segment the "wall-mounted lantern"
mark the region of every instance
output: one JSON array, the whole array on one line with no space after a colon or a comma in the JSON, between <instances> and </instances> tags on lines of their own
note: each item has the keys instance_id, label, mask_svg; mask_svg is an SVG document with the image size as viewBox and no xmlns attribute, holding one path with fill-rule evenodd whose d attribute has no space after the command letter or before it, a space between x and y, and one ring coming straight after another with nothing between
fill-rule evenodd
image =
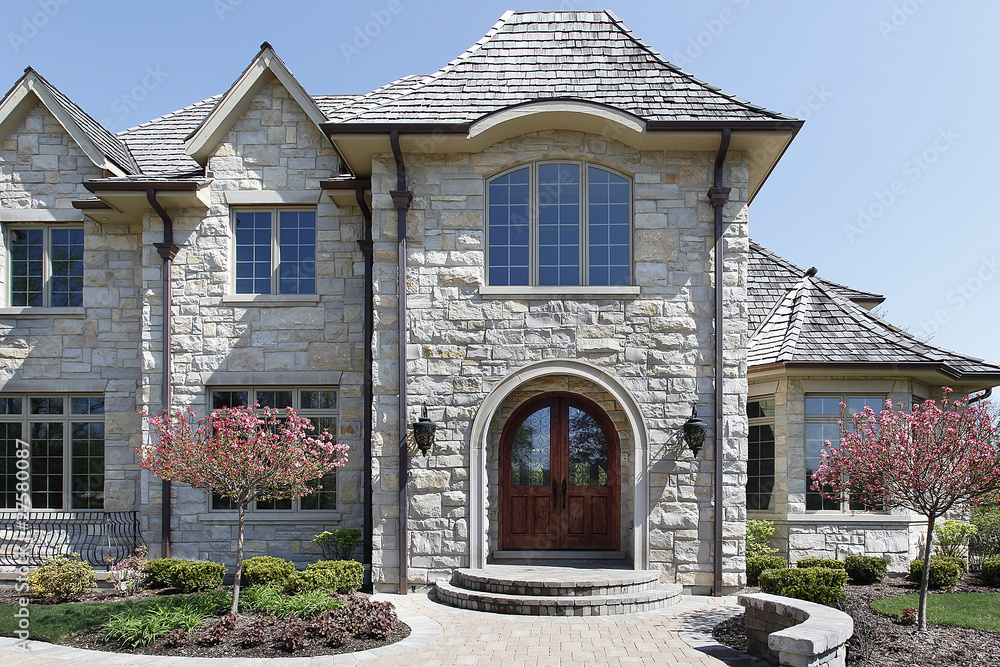
<instances>
[{"instance_id":1,"label":"wall-mounted lantern","mask_svg":"<svg viewBox=\"0 0 1000 667\"><path fill-rule=\"evenodd\" d=\"M691 416L684 424L683 428L684 432L684 440L696 458L706 438L706 425L697 415L696 406L693 406Z\"/></svg>"},{"instance_id":2,"label":"wall-mounted lantern","mask_svg":"<svg viewBox=\"0 0 1000 667\"><path fill-rule=\"evenodd\" d=\"M434 436L437 426L433 421L428 418L426 404L423 404L422 415L418 421L412 424L414 440L419 450L424 456L428 456L432 445L434 441Z\"/></svg>"}]
</instances>

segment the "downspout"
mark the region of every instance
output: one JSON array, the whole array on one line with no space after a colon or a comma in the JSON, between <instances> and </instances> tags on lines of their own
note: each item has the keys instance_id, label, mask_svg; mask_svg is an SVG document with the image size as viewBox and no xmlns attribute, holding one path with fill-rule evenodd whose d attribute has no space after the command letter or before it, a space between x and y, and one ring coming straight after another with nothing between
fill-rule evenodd
<instances>
[{"instance_id":1,"label":"downspout","mask_svg":"<svg viewBox=\"0 0 1000 667\"><path fill-rule=\"evenodd\" d=\"M397 296L399 391L398 401L399 455L398 489L399 507L399 593L406 596L408 585L408 486L409 460L407 442L407 411L406 388L407 381L406 364L406 269L407 265L406 250L406 212L412 200L412 192L407 190L405 167L400 147L398 130L392 130L389 135L397 172L397 189L389 192L397 211L398 263L397 272Z\"/></svg>"},{"instance_id":2,"label":"downspout","mask_svg":"<svg viewBox=\"0 0 1000 667\"><path fill-rule=\"evenodd\" d=\"M967 402L968 405L971 405L977 402L987 399L992 395L993 390L992 386L983 391L983 393L979 394L974 397L970 398Z\"/></svg>"},{"instance_id":3,"label":"downspout","mask_svg":"<svg viewBox=\"0 0 1000 667\"><path fill-rule=\"evenodd\" d=\"M173 242L173 227L171 218L156 198L155 188L148 188L146 194L148 202L163 222L163 242L153 244L163 261L161 269L162 289L162 362L161 395L162 410L166 413L170 411L172 400L172 391L171 374L172 369L171 328L172 296L171 292L172 272L172 262L180 248ZM166 558L170 557L171 536L171 483L163 479L161 490L161 531L162 557Z\"/></svg>"},{"instance_id":4,"label":"downspout","mask_svg":"<svg viewBox=\"0 0 1000 667\"><path fill-rule=\"evenodd\" d=\"M724 128L714 167L714 183L707 193L714 210L715 231L714 290L715 311L714 316L714 403L715 425L714 452L715 465L714 480L714 578L713 595L723 596L723 448L724 335L723 301L724 289L724 232L723 209L732 188L724 186L724 165L731 138L731 128Z\"/></svg>"},{"instance_id":5,"label":"downspout","mask_svg":"<svg viewBox=\"0 0 1000 667\"><path fill-rule=\"evenodd\" d=\"M373 385L373 353L372 349L374 321L373 266L372 212L365 201L364 188L359 186L355 190L356 199L364 219L364 237L357 242L364 257L364 301L365 317L363 325L364 349L363 406L362 438L364 443L363 460L364 479L363 490L363 562L369 568L367 585L371 586L371 571L373 558L372 455Z\"/></svg>"}]
</instances>

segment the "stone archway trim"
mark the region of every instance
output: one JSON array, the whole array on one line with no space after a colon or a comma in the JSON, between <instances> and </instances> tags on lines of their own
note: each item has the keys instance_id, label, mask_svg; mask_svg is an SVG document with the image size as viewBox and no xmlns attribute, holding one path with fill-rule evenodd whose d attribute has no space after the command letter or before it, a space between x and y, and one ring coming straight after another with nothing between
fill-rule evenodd
<instances>
[{"instance_id":1,"label":"stone archway trim","mask_svg":"<svg viewBox=\"0 0 1000 667\"><path fill-rule=\"evenodd\" d=\"M648 487L648 440L644 420L638 403L628 390L615 378L604 371L584 362L570 359L554 359L532 363L512 373L495 387L485 398L472 423L470 446L470 567L484 568L488 554L487 519L488 478L486 469L488 428L499 406L513 391L528 381L544 376L565 375L590 380L612 394L627 415L633 438L633 482L634 494L632 544L634 569L647 569L649 564L648 519L649 494Z\"/></svg>"}]
</instances>

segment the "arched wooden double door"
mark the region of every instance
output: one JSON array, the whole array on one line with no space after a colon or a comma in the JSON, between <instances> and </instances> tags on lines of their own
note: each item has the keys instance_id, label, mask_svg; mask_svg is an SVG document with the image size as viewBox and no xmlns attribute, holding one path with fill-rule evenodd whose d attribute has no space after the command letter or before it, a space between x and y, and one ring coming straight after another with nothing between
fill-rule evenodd
<instances>
[{"instance_id":1,"label":"arched wooden double door","mask_svg":"<svg viewBox=\"0 0 1000 667\"><path fill-rule=\"evenodd\" d=\"M536 397L518 408L503 429L500 448L500 549L609 549L616 550L620 547L619 527L620 507L619 440L611 420L597 404L580 396L562 393L550 393Z\"/></svg>"}]
</instances>

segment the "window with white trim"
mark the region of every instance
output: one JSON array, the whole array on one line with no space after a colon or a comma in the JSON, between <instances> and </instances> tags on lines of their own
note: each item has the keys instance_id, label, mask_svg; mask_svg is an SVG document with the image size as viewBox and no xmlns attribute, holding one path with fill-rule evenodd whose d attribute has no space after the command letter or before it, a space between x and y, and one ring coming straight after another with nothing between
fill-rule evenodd
<instances>
[{"instance_id":1,"label":"window with white trim","mask_svg":"<svg viewBox=\"0 0 1000 667\"><path fill-rule=\"evenodd\" d=\"M487 281L490 286L606 286L631 284L631 180L606 168L583 162L568 162L539 162L512 169L490 179L487 185Z\"/></svg>"},{"instance_id":2,"label":"window with white trim","mask_svg":"<svg viewBox=\"0 0 1000 667\"><path fill-rule=\"evenodd\" d=\"M27 394L0 394L0 452L2 456L3 477L0 481L0 507L14 509L19 495L17 484L27 475L32 509L55 510L82 510L103 509L104 499L105 429L104 398L99 395ZM28 444L27 468L18 467L19 440Z\"/></svg>"},{"instance_id":3,"label":"window with white trim","mask_svg":"<svg viewBox=\"0 0 1000 667\"><path fill-rule=\"evenodd\" d=\"M316 294L316 209L281 207L277 208L240 208L233 211L233 237L235 260L234 291L238 294Z\"/></svg>"},{"instance_id":4,"label":"window with white trim","mask_svg":"<svg viewBox=\"0 0 1000 667\"><path fill-rule=\"evenodd\" d=\"M775 479L775 400L772 396L748 399L747 414L749 420L746 501L748 510L766 510L773 509L773 491Z\"/></svg>"},{"instance_id":5,"label":"window with white trim","mask_svg":"<svg viewBox=\"0 0 1000 667\"><path fill-rule=\"evenodd\" d=\"M885 395L806 395L805 400L805 448L806 470L806 511L870 511L876 509L845 497L839 500L823 497L819 492L812 490L812 475L819 466L825 441L830 441L833 448L839 446L841 435L844 430L851 429L854 414L864 411L865 407L870 407L877 413L884 407ZM837 422L842 420L843 426Z\"/></svg>"},{"instance_id":6,"label":"window with white trim","mask_svg":"<svg viewBox=\"0 0 1000 667\"><path fill-rule=\"evenodd\" d=\"M282 409L289 407L295 409L300 416L308 418L316 429L313 433L328 429L336 437L339 414L338 401L338 389L334 387L291 388L287 387L218 387L209 389L210 408L214 410L224 408L257 404L262 408ZM328 511L337 510L337 482L336 469L323 476L319 483L322 488L297 500L280 500L256 503L249 509L261 512L274 511L295 512ZM218 510L236 509L230 500L213 493L211 509Z\"/></svg>"},{"instance_id":7,"label":"window with white trim","mask_svg":"<svg viewBox=\"0 0 1000 667\"><path fill-rule=\"evenodd\" d=\"M82 307L83 278L84 228L79 226L59 225L10 225L8 229L7 247L9 284L6 304L11 307Z\"/></svg>"}]
</instances>

